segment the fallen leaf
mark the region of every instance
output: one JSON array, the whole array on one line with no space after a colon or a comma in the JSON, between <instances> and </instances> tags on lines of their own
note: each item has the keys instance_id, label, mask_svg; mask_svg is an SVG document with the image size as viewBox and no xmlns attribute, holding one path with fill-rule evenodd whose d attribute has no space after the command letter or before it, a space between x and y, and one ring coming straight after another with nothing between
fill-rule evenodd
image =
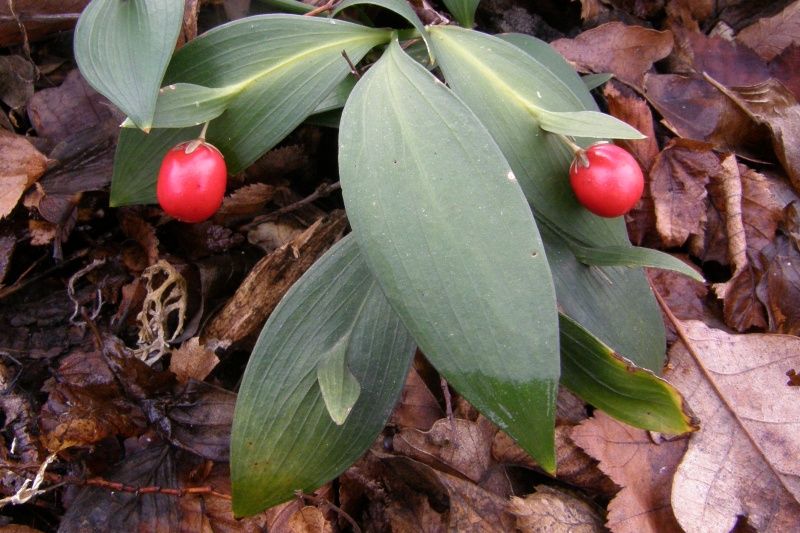
<instances>
[{"instance_id":1,"label":"fallen leaf","mask_svg":"<svg viewBox=\"0 0 800 533\"><path fill-rule=\"evenodd\" d=\"M248 232L247 237L248 242L260 248L268 253L273 251L285 245L303 233L304 229L303 225L297 221L291 218L283 218L275 221L266 222L259 224Z\"/></svg>"},{"instance_id":2,"label":"fallen leaf","mask_svg":"<svg viewBox=\"0 0 800 533\"><path fill-rule=\"evenodd\" d=\"M169 438L173 444L209 460L227 462L229 457L229 444L236 394L200 381L190 381L181 395L169 404L166 409Z\"/></svg>"},{"instance_id":3,"label":"fallen leaf","mask_svg":"<svg viewBox=\"0 0 800 533\"><path fill-rule=\"evenodd\" d=\"M656 227L664 245L669 248L683 245L690 236L703 234L706 216L707 197L706 186L712 175L719 171L719 160L708 144L684 139L673 139L658 156L650 172L650 188L655 206Z\"/></svg>"},{"instance_id":4,"label":"fallen leaf","mask_svg":"<svg viewBox=\"0 0 800 533\"><path fill-rule=\"evenodd\" d=\"M338 211L322 219L292 241L260 260L243 281L233 296L209 323L203 332L202 339L206 344L212 339L233 343L237 343L254 338L263 325L266 319L286 292L303 273L334 243L340 238L346 227L346 219L343 213Z\"/></svg>"},{"instance_id":5,"label":"fallen leaf","mask_svg":"<svg viewBox=\"0 0 800 533\"><path fill-rule=\"evenodd\" d=\"M651 167L659 151L655 133L652 112L644 99L639 96L630 88L613 80L611 80L603 86L603 93L608 106L608 112L613 116L629 124L645 135L646 139L615 141L634 156L641 167L646 171Z\"/></svg>"},{"instance_id":6,"label":"fallen leaf","mask_svg":"<svg viewBox=\"0 0 800 533\"><path fill-rule=\"evenodd\" d=\"M145 255L146 260L142 270L156 263L159 259L159 240L152 225L147 222L142 218L133 210L129 208L123 208L119 210L119 217L120 227L125 236L134 241Z\"/></svg>"},{"instance_id":7,"label":"fallen leaf","mask_svg":"<svg viewBox=\"0 0 800 533\"><path fill-rule=\"evenodd\" d=\"M426 432L411 428L401 429L393 438L393 449L399 453L443 471L459 474L477 483L482 479L492 463L492 441L497 428L483 416L475 422L458 418L449 419L445 418L439 420Z\"/></svg>"},{"instance_id":8,"label":"fallen leaf","mask_svg":"<svg viewBox=\"0 0 800 533\"><path fill-rule=\"evenodd\" d=\"M710 312L705 304L708 293L708 289L705 284L692 279L687 276L672 271L657 269L646 269L646 273L651 285L663 298L675 316L682 320L696 320L707 319ZM668 344L672 343L677 338L674 326L668 318L664 316L665 326L667 330Z\"/></svg>"},{"instance_id":9,"label":"fallen leaf","mask_svg":"<svg viewBox=\"0 0 800 533\"><path fill-rule=\"evenodd\" d=\"M670 505L670 488L675 470L686 448L686 439L680 439L655 443L646 431L628 426L597 410L594 417L573 428L571 435L576 444L600 462L598 467L622 488L609 505L606 525L615 533L667 533L680 531Z\"/></svg>"},{"instance_id":10,"label":"fallen leaf","mask_svg":"<svg viewBox=\"0 0 800 533\"><path fill-rule=\"evenodd\" d=\"M224 197L222 205L218 211L214 216L215 221L222 222L240 217L245 217L253 215L263 210L267 203L271 201L275 194L276 190L274 186L263 183L254 183L235 190L231 195Z\"/></svg>"},{"instance_id":11,"label":"fallen leaf","mask_svg":"<svg viewBox=\"0 0 800 533\"><path fill-rule=\"evenodd\" d=\"M414 428L421 431L428 431L435 422L443 417L444 413L434 395L420 376L416 368L412 366L409 370L400 399L391 416L390 423L405 428Z\"/></svg>"},{"instance_id":12,"label":"fallen leaf","mask_svg":"<svg viewBox=\"0 0 800 533\"><path fill-rule=\"evenodd\" d=\"M24 107L34 94L34 82L36 77L34 66L31 62L19 55L10 55L6 56L0 56L0 99L12 109L18 109Z\"/></svg>"},{"instance_id":13,"label":"fallen leaf","mask_svg":"<svg viewBox=\"0 0 800 533\"><path fill-rule=\"evenodd\" d=\"M0 287L1 287L10 269L12 256L16 246L17 240L11 229L6 227L0 227Z\"/></svg>"},{"instance_id":14,"label":"fallen leaf","mask_svg":"<svg viewBox=\"0 0 800 533\"><path fill-rule=\"evenodd\" d=\"M14 3L0 2L0 48L24 42L18 24L11 15L11 8L25 23L25 28L28 39L33 41L55 32L69 29L73 27L77 21L76 13L80 13L90 0L14 0ZM45 15L37 20L24 20L31 15Z\"/></svg>"},{"instance_id":15,"label":"fallen leaf","mask_svg":"<svg viewBox=\"0 0 800 533\"><path fill-rule=\"evenodd\" d=\"M771 17L761 18L753 24L743 29L737 34L736 39L758 53L764 60L769 61L779 54L789 46L793 44L799 44L800 34L800 4L796 2L790 2L783 11Z\"/></svg>"},{"instance_id":16,"label":"fallen leaf","mask_svg":"<svg viewBox=\"0 0 800 533\"><path fill-rule=\"evenodd\" d=\"M800 101L800 45L793 44L785 49L769 63L769 68L773 78L778 80L792 92L796 100Z\"/></svg>"},{"instance_id":17,"label":"fallen leaf","mask_svg":"<svg viewBox=\"0 0 800 533\"><path fill-rule=\"evenodd\" d=\"M176 376L177 382L184 383L193 379L199 381L203 381L219 363L219 359L213 351L200 344L200 337L193 337L182 344L180 348L172 351L169 368Z\"/></svg>"},{"instance_id":18,"label":"fallen leaf","mask_svg":"<svg viewBox=\"0 0 800 533\"><path fill-rule=\"evenodd\" d=\"M598 468L597 461L588 455L574 443L570 435L573 430L573 425L557 425L555 431L555 437L557 457L557 476L560 480L590 492L600 494L609 498L618 492L618 488L611 479ZM539 467L529 455L512 440L506 433L499 431L495 436L492 447L492 457L501 464L522 466L533 469Z\"/></svg>"},{"instance_id":19,"label":"fallen leaf","mask_svg":"<svg viewBox=\"0 0 800 533\"><path fill-rule=\"evenodd\" d=\"M761 252L758 263L762 270L761 275L755 290L759 301L765 307L767 314L769 331L793 335L800 335L800 270L800 252L798 252L797 243L782 235L773 244L764 248ZM792 203L792 208L796 209L797 205Z\"/></svg>"},{"instance_id":20,"label":"fallen leaf","mask_svg":"<svg viewBox=\"0 0 800 533\"><path fill-rule=\"evenodd\" d=\"M797 389L786 386L786 370L800 366L800 341L797 337L771 334L732 335L709 327L698 321L682 322L688 344L676 343L670 351L670 368L665 377L680 390L701 421L701 429L690 437L688 449L675 475L672 490L672 504L676 518L687 532L726 533L734 527L739 516L746 517L750 525L760 531L791 531L800 529L800 482L800 466L796 459L800 454L800 405Z\"/></svg>"},{"instance_id":21,"label":"fallen leaf","mask_svg":"<svg viewBox=\"0 0 800 533\"><path fill-rule=\"evenodd\" d=\"M756 287L759 280L758 274L752 266L748 264L745 268L740 269L727 283L714 286L719 298L723 300L723 313L725 320L725 324L739 332L744 332L752 328L766 329L767 325L765 309L757 296Z\"/></svg>"},{"instance_id":22,"label":"fallen leaf","mask_svg":"<svg viewBox=\"0 0 800 533\"><path fill-rule=\"evenodd\" d=\"M710 142L715 148L725 151L733 151L740 155L746 154L752 157L764 159L762 143L765 132L742 109L699 76L686 76L671 74L646 74L644 84L644 95L662 116L664 124L682 138Z\"/></svg>"},{"instance_id":23,"label":"fallen leaf","mask_svg":"<svg viewBox=\"0 0 800 533\"><path fill-rule=\"evenodd\" d=\"M651 69L653 63L668 56L673 47L673 36L671 32L648 29L640 26L628 26L619 22L610 22L579 34L575 39L558 39L550 44L582 72L612 72L617 79L635 87L642 87L645 73Z\"/></svg>"},{"instance_id":24,"label":"fallen leaf","mask_svg":"<svg viewBox=\"0 0 800 533\"><path fill-rule=\"evenodd\" d=\"M332 533L333 529L332 525L325 518L323 514L317 507L311 506L304 506L293 514L289 520L288 524L289 530L293 533Z\"/></svg>"},{"instance_id":25,"label":"fallen leaf","mask_svg":"<svg viewBox=\"0 0 800 533\"><path fill-rule=\"evenodd\" d=\"M172 495L153 493L138 494L133 492L113 492L107 488L97 487L83 487L66 511L59 526L59 531L66 533L92 531L147 531L157 533L167 533L179 531L180 519L179 499ZM174 489L178 488L174 455L168 446L156 445L132 454L115 467L111 474L107 476L107 480L135 487L155 486Z\"/></svg>"},{"instance_id":26,"label":"fallen leaf","mask_svg":"<svg viewBox=\"0 0 800 533\"><path fill-rule=\"evenodd\" d=\"M515 518L517 530L523 533L600 533L604 531L603 522L591 505L579 498L565 491L544 485L538 485L535 492L522 498L514 496L510 499L507 509Z\"/></svg>"},{"instance_id":27,"label":"fallen leaf","mask_svg":"<svg viewBox=\"0 0 800 533\"><path fill-rule=\"evenodd\" d=\"M748 113L754 121L768 128L771 134L773 148L779 160L789 176L796 190L800 191L800 156L795 149L800 141L800 106L792 93L776 79L771 79L766 82L751 86L726 88L718 84L717 88Z\"/></svg>"},{"instance_id":28,"label":"fallen leaf","mask_svg":"<svg viewBox=\"0 0 800 533\"><path fill-rule=\"evenodd\" d=\"M46 168L47 158L42 154L24 137L0 129L0 152L3 156L0 160L0 220L8 215L16 206L23 192L43 174Z\"/></svg>"}]
</instances>

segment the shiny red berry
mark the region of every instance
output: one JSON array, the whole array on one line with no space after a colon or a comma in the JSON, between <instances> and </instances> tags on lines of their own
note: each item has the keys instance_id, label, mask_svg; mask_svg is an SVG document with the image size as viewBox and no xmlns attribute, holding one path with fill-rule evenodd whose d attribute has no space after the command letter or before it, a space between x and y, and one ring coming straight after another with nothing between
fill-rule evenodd
<instances>
[{"instance_id":1,"label":"shiny red berry","mask_svg":"<svg viewBox=\"0 0 800 533\"><path fill-rule=\"evenodd\" d=\"M163 160L159 171L156 190L158 201L165 212L180 221L194 223L208 219L219 209L225 192L227 176L226 164L222 155L214 146L201 140L195 140L179 144L168 151Z\"/></svg>"},{"instance_id":2,"label":"shiny red berry","mask_svg":"<svg viewBox=\"0 0 800 533\"><path fill-rule=\"evenodd\" d=\"M570 167L570 180L571 186L579 202L592 213L604 217L615 217L623 215L632 209L640 198L644 188L644 180L642 172L636 160L625 150L613 144L602 143L593 145L581 153L577 154Z\"/></svg>"}]
</instances>

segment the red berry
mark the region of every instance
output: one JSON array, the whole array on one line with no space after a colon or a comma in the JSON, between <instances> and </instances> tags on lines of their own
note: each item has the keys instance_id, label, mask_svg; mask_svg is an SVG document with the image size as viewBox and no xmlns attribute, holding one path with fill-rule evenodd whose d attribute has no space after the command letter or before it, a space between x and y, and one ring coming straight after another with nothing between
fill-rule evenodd
<instances>
[{"instance_id":1,"label":"red berry","mask_svg":"<svg viewBox=\"0 0 800 533\"><path fill-rule=\"evenodd\" d=\"M227 176L226 164L222 155L214 146L201 140L195 140L179 144L167 152L162 162L157 179L157 200L165 212L180 221L194 223L208 219L219 209L225 192Z\"/></svg>"},{"instance_id":2,"label":"red berry","mask_svg":"<svg viewBox=\"0 0 800 533\"><path fill-rule=\"evenodd\" d=\"M613 144L602 143L593 145L583 152L584 157L577 155L570 167L570 183L579 202L592 213L604 217L615 217L623 215L632 209L640 198L644 188L644 180L642 172L635 159L625 150Z\"/></svg>"}]
</instances>

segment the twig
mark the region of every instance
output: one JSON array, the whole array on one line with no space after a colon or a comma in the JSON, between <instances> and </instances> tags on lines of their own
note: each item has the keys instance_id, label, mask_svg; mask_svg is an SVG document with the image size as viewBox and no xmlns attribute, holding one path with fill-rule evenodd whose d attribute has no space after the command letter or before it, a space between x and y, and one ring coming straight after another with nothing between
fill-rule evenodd
<instances>
[{"instance_id":1,"label":"twig","mask_svg":"<svg viewBox=\"0 0 800 533\"><path fill-rule=\"evenodd\" d=\"M341 188L339 181L331 184L325 183L319 186L313 193L306 197L265 215L254 218L251 222L240 227L240 229L245 231L253 228L263 223L271 221L276 219L283 215L296 210L336 191Z\"/></svg>"},{"instance_id":2,"label":"twig","mask_svg":"<svg viewBox=\"0 0 800 533\"><path fill-rule=\"evenodd\" d=\"M71 257L59 263L39 274L25 281L18 280L13 284L7 287L0 289L0 300L15 293L31 284L36 282L71 263L83 257L89 253L90 249L81 250ZM26 271L23 275L27 273Z\"/></svg>"},{"instance_id":3,"label":"twig","mask_svg":"<svg viewBox=\"0 0 800 533\"><path fill-rule=\"evenodd\" d=\"M302 490L298 490L294 492L298 498L307 500L315 504L321 505L325 505L338 514L348 522L350 523L353 528L354 533L361 533L361 529L352 517L342 509L326 499L310 494L305 494Z\"/></svg>"},{"instance_id":4,"label":"twig","mask_svg":"<svg viewBox=\"0 0 800 533\"><path fill-rule=\"evenodd\" d=\"M351 74L357 79L361 79L361 75L356 67L349 57L345 50L342 50L341 54L347 63L350 69Z\"/></svg>"},{"instance_id":5,"label":"twig","mask_svg":"<svg viewBox=\"0 0 800 533\"><path fill-rule=\"evenodd\" d=\"M452 431L455 436L456 433L456 427L452 404L452 397L450 391L449 386L446 380L443 376L440 376L440 385L443 395L445 402L446 411L446 415L450 423Z\"/></svg>"},{"instance_id":6,"label":"twig","mask_svg":"<svg viewBox=\"0 0 800 533\"><path fill-rule=\"evenodd\" d=\"M315 16L328 11L332 9L338 0L328 0L327 2L304 14L303 16L309 16L307 17Z\"/></svg>"}]
</instances>

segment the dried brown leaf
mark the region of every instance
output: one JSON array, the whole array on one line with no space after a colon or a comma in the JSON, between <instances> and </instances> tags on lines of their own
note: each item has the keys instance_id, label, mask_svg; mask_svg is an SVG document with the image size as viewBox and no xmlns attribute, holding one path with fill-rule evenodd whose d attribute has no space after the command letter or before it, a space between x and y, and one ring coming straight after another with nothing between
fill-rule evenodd
<instances>
[{"instance_id":1,"label":"dried brown leaf","mask_svg":"<svg viewBox=\"0 0 800 533\"><path fill-rule=\"evenodd\" d=\"M331 523L326 520L324 515L317 507L311 506L304 506L293 514L289 520L288 527L292 533L333 533L333 528Z\"/></svg>"},{"instance_id":2,"label":"dried brown leaf","mask_svg":"<svg viewBox=\"0 0 800 533\"><path fill-rule=\"evenodd\" d=\"M139 245L146 258L144 266L141 271L159 261L159 241L157 237L153 226L140 217L134 210L122 208L119 213L120 228L125 235Z\"/></svg>"},{"instance_id":3,"label":"dried brown leaf","mask_svg":"<svg viewBox=\"0 0 800 533\"><path fill-rule=\"evenodd\" d=\"M699 76L686 76L671 74L646 74L644 84L644 94L648 100L662 116L666 126L682 138L705 141L724 151L734 151L739 154L750 154L761 157L763 134L763 128L758 127L746 113L707 82Z\"/></svg>"},{"instance_id":4,"label":"dried brown leaf","mask_svg":"<svg viewBox=\"0 0 800 533\"><path fill-rule=\"evenodd\" d=\"M558 469L557 474L558 479L588 491L610 497L617 493L618 488L609 477L599 470L596 461L581 450L573 441L570 436L573 426L569 425L558 425L555 430L555 437ZM502 464L522 466L528 468L537 468L537 465L530 456L511 439L506 433L499 431L495 436L492 448L493 459Z\"/></svg>"},{"instance_id":5,"label":"dried brown leaf","mask_svg":"<svg viewBox=\"0 0 800 533\"><path fill-rule=\"evenodd\" d=\"M264 206L275 196L276 187L263 183L255 183L240 188L224 198L222 205L215 216L215 221L220 222L233 218L250 216L263 210Z\"/></svg>"},{"instance_id":6,"label":"dried brown leaf","mask_svg":"<svg viewBox=\"0 0 800 533\"><path fill-rule=\"evenodd\" d=\"M760 302L765 306L769 322L769 331L794 335L800 335L800 252L798 252L797 243L782 235L774 243L762 251L758 265L763 269L756 288L756 293ZM792 204L791 208L796 208L796 204Z\"/></svg>"},{"instance_id":7,"label":"dried brown leaf","mask_svg":"<svg viewBox=\"0 0 800 533\"><path fill-rule=\"evenodd\" d=\"M492 440L498 428L482 416L475 422L458 418L450 419L444 418L437 421L429 431L425 432L412 428L401 429L393 438L393 447L395 451L441 470L459 474L477 483L482 479L492 463Z\"/></svg>"},{"instance_id":8,"label":"dried brown leaf","mask_svg":"<svg viewBox=\"0 0 800 533\"><path fill-rule=\"evenodd\" d=\"M653 63L668 56L673 46L673 37L671 32L653 30L638 26L628 26L619 22L611 22L581 33L574 39L560 39L553 42L552 46L583 72L611 72L620 80L635 87L642 87L645 73L651 69Z\"/></svg>"},{"instance_id":9,"label":"dried brown leaf","mask_svg":"<svg viewBox=\"0 0 800 533\"><path fill-rule=\"evenodd\" d=\"M708 289L705 284L692 279L684 275L671 271L659 269L645 269L651 285L661 296L675 315L682 320L694 319L699 320L707 318L710 312L705 305L705 301L708 294ZM668 318L664 317L668 335L668 341L670 345L676 338L675 328Z\"/></svg>"},{"instance_id":10,"label":"dried brown leaf","mask_svg":"<svg viewBox=\"0 0 800 533\"><path fill-rule=\"evenodd\" d=\"M94 127L99 124L109 122L119 124L122 120L115 115L111 104L84 81L77 69L69 73L64 81L60 86L37 91L31 99L28 106L28 115L39 136L45 138L54 145L58 144L78 132Z\"/></svg>"},{"instance_id":11,"label":"dried brown leaf","mask_svg":"<svg viewBox=\"0 0 800 533\"><path fill-rule=\"evenodd\" d=\"M741 30L737 35L736 39L757 52L766 62L771 60L792 44L800 44L800 2L791 2L785 9L776 15L766 18L761 18L751 25Z\"/></svg>"},{"instance_id":12,"label":"dried brown leaf","mask_svg":"<svg viewBox=\"0 0 800 533\"><path fill-rule=\"evenodd\" d=\"M650 188L655 206L656 227L664 245L668 247L680 246L692 235L699 235L703 234L706 218L707 198L706 185L712 176L719 171L719 160L708 144L684 139L673 139L658 156L650 172Z\"/></svg>"},{"instance_id":13,"label":"dried brown leaf","mask_svg":"<svg viewBox=\"0 0 800 533\"><path fill-rule=\"evenodd\" d=\"M7 56L0 56L0 100L13 109L17 109L26 105L34 93L34 83L36 76L34 66L31 62L19 55L11 55Z\"/></svg>"},{"instance_id":14,"label":"dried brown leaf","mask_svg":"<svg viewBox=\"0 0 800 533\"><path fill-rule=\"evenodd\" d=\"M773 78L763 83L745 87L735 87L728 89L716 83L716 87L740 107L756 122L768 128L772 137L772 145L776 155L790 178L796 190L800 192L800 154L795 148L800 142L800 106L792 93L778 81Z\"/></svg>"},{"instance_id":15,"label":"dried brown leaf","mask_svg":"<svg viewBox=\"0 0 800 533\"><path fill-rule=\"evenodd\" d=\"M8 215L16 206L25 189L34 183L46 170L47 158L42 154L24 137L0 129L0 152L2 156L0 160L0 220Z\"/></svg>"},{"instance_id":16,"label":"dried brown leaf","mask_svg":"<svg viewBox=\"0 0 800 533\"><path fill-rule=\"evenodd\" d=\"M730 531L742 515L759 531L780 532L797 530L800 526L800 464L796 461L800 453L800 404L797 400L798 389L786 386L786 370L800 366L800 339L791 336L755 334L733 335L711 328L698 321L682 322L688 344L676 343L670 351L671 366L666 377L678 388L701 421L701 429L691 436L688 449L675 475L672 490L672 505L676 517L686 532L721 533Z\"/></svg>"},{"instance_id":17,"label":"dried brown leaf","mask_svg":"<svg viewBox=\"0 0 800 533\"><path fill-rule=\"evenodd\" d=\"M234 295L210 322L203 332L203 340L215 339L232 343L236 343L251 339L258 333L266 319L286 292L303 273L334 243L340 238L346 227L346 218L342 212L335 212L318 222L292 241L260 260L247 276Z\"/></svg>"},{"instance_id":18,"label":"dried brown leaf","mask_svg":"<svg viewBox=\"0 0 800 533\"><path fill-rule=\"evenodd\" d=\"M193 337L182 344L180 348L172 351L170 362L170 371L174 373L178 382L184 383L192 379L200 381L204 380L219 363L219 359L214 352L203 345L201 346L199 337Z\"/></svg>"},{"instance_id":19,"label":"dried brown leaf","mask_svg":"<svg viewBox=\"0 0 800 533\"><path fill-rule=\"evenodd\" d=\"M800 45L793 44L785 49L769 63L769 68L772 76L778 80L792 92L796 100L800 101Z\"/></svg>"},{"instance_id":20,"label":"dried brown leaf","mask_svg":"<svg viewBox=\"0 0 800 533\"><path fill-rule=\"evenodd\" d=\"M573 428L571 438L591 456L600 461L599 468L623 488L608 506L607 526L615 533L660 533L681 532L670 507L670 487L675 470L686 448L686 441L682 439L655 443L645 431L628 426L597 410L594 417Z\"/></svg>"},{"instance_id":21,"label":"dried brown leaf","mask_svg":"<svg viewBox=\"0 0 800 533\"><path fill-rule=\"evenodd\" d=\"M170 441L174 444L204 458L225 463L229 457L229 441L236 395L231 392L200 381L190 381L181 395L167 406L166 415L168 420Z\"/></svg>"},{"instance_id":22,"label":"dried brown leaf","mask_svg":"<svg viewBox=\"0 0 800 533\"><path fill-rule=\"evenodd\" d=\"M303 233L305 229L301 223L292 218L285 217L275 221L271 221L260 224L248 232L247 236L248 242L256 246L269 253L285 245Z\"/></svg>"},{"instance_id":23,"label":"dried brown leaf","mask_svg":"<svg viewBox=\"0 0 800 533\"><path fill-rule=\"evenodd\" d=\"M11 8L13 5L13 12L25 22L25 28L28 40L34 41L52 33L72 28L77 21L74 13L80 13L90 0L15 0L11 2L0 2L0 47L23 43L23 37L18 24L11 15ZM34 15L45 15L37 19ZM27 20L32 16L35 20Z\"/></svg>"},{"instance_id":24,"label":"dried brown leaf","mask_svg":"<svg viewBox=\"0 0 800 533\"><path fill-rule=\"evenodd\" d=\"M515 517L517 530L523 533L600 533L604 531L603 522L593 507L583 500L565 491L544 485L538 485L535 492L522 498L514 496L510 499L507 510Z\"/></svg>"},{"instance_id":25,"label":"dried brown leaf","mask_svg":"<svg viewBox=\"0 0 800 533\"><path fill-rule=\"evenodd\" d=\"M391 422L403 428L413 428L423 431L429 430L434 423L443 417L444 413L436 398L413 365L409 370L400 399L392 415Z\"/></svg>"}]
</instances>

